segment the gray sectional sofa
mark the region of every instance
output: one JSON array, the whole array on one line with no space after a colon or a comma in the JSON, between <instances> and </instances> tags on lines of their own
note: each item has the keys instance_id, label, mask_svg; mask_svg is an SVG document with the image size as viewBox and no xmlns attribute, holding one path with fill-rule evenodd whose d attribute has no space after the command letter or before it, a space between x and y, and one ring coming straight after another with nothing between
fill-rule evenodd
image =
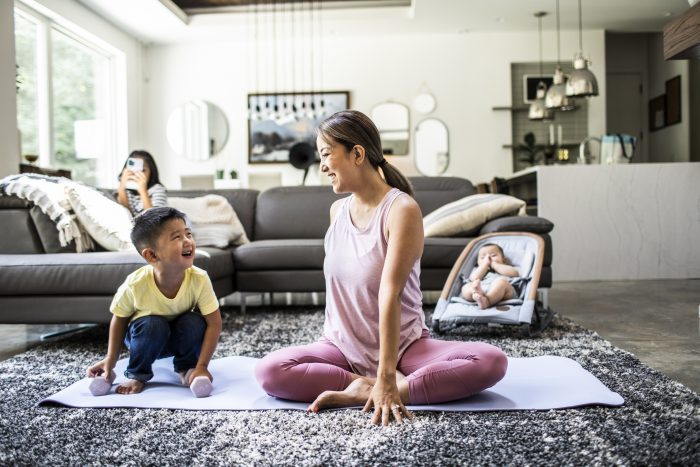
<instances>
[{"instance_id":1,"label":"gray sectional sofa","mask_svg":"<svg viewBox=\"0 0 700 467\"><path fill-rule=\"evenodd\" d=\"M108 322L110 318L108 308L113 294L128 274L145 263L136 252L104 252L75 253L70 247L61 247L52 221L33 204L12 196L0 196L0 225L4 225L4 233L0 238L0 323L93 323ZM222 297L237 291L243 293L290 292L321 292L325 289L322 269L324 260L323 239L329 224L329 208L333 201L344 195L335 195L329 186L277 187L263 192L247 189L203 191L169 191L171 196L194 197L213 192L224 196L234 208L251 242L238 247L224 248L202 247L194 263L208 271L218 296ZM441 290L454 262L471 238L465 237L426 238L421 265L421 285L423 290ZM476 192L469 180L453 177L411 177L417 201L425 215L445 204ZM548 234L554 226L549 221L536 217L504 217L486 223L479 233L503 231L530 231L544 237L547 249L540 287L551 287L551 240Z\"/></svg>"}]
</instances>

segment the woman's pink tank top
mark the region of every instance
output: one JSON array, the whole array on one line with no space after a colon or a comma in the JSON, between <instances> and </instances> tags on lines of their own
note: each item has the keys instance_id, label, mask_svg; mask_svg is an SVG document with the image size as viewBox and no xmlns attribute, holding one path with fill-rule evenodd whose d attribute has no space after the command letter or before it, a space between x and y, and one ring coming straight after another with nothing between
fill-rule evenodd
<instances>
[{"instance_id":1,"label":"woman's pink tank top","mask_svg":"<svg viewBox=\"0 0 700 467\"><path fill-rule=\"evenodd\" d=\"M390 207L396 198L406 194L394 188L389 191L376 209L369 224L362 231L354 226L351 219L349 207L354 195L343 200L340 210L325 236L325 251L324 272L326 284L326 302L324 336L339 348L357 374L374 377L378 369L379 347L379 308L378 299L381 277L387 252L386 226ZM427 328L425 324L419 278L420 272L420 258L414 264L405 287L401 295L401 305L399 359L408 346L420 337Z\"/></svg>"}]
</instances>

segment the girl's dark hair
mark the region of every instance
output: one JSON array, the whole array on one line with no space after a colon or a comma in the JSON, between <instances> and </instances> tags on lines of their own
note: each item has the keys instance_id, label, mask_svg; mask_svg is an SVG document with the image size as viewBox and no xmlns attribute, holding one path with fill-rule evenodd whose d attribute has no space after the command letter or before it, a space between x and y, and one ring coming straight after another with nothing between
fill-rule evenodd
<instances>
[{"instance_id":1,"label":"girl's dark hair","mask_svg":"<svg viewBox=\"0 0 700 467\"><path fill-rule=\"evenodd\" d=\"M384 159L379 132L372 120L361 112L353 110L345 110L337 112L321 122L316 133L326 140L331 139L341 144L350 152L355 145L360 145L365 149L365 153L370 164L377 170L381 167L386 183L414 197L413 189L407 178L394 166Z\"/></svg>"},{"instance_id":2,"label":"girl's dark hair","mask_svg":"<svg viewBox=\"0 0 700 467\"><path fill-rule=\"evenodd\" d=\"M147 187L149 188L156 184L161 184L159 177L158 169L154 159L152 155L148 152L144 150L133 150L130 154L125 162L121 172L120 173L118 178L120 178L123 171L127 166L128 158L139 158L143 160L149 167L150 171L150 175L147 183Z\"/></svg>"}]
</instances>

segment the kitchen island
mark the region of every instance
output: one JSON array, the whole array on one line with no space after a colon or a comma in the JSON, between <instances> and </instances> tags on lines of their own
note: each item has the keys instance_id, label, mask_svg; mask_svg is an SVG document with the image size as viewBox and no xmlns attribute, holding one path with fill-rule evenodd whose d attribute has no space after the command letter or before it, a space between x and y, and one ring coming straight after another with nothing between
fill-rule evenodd
<instances>
[{"instance_id":1,"label":"kitchen island","mask_svg":"<svg viewBox=\"0 0 700 467\"><path fill-rule=\"evenodd\" d=\"M537 214L552 221L555 227L552 233L554 278L558 281L599 280L700 278L700 163L683 163L537 166L515 174L510 179L518 189L510 194L526 198L536 204Z\"/></svg>"}]
</instances>

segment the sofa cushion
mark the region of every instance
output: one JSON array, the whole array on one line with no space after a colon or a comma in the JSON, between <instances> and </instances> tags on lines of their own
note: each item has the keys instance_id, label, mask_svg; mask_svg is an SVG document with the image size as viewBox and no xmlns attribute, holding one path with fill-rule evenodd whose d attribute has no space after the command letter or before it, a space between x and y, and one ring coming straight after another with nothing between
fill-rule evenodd
<instances>
[{"instance_id":1,"label":"sofa cushion","mask_svg":"<svg viewBox=\"0 0 700 467\"><path fill-rule=\"evenodd\" d=\"M275 270L316 269L322 269L325 256L323 239L283 239L279 240L260 240L240 246L234 250L234 258L236 271Z\"/></svg>"},{"instance_id":2,"label":"sofa cushion","mask_svg":"<svg viewBox=\"0 0 700 467\"><path fill-rule=\"evenodd\" d=\"M524 214L525 202L517 198L506 195L496 194L478 194L468 196L443 206L435 211L424 217L424 228L426 236L466 236L475 234L489 220L508 215L519 213Z\"/></svg>"},{"instance_id":3,"label":"sofa cushion","mask_svg":"<svg viewBox=\"0 0 700 467\"><path fill-rule=\"evenodd\" d=\"M414 196L419 205L424 216L434 211L444 205L476 193L476 190L470 181L466 179L457 177L409 177L409 180L414 190Z\"/></svg>"},{"instance_id":4,"label":"sofa cushion","mask_svg":"<svg viewBox=\"0 0 700 467\"><path fill-rule=\"evenodd\" d=\"M146 263L142 257L135 252L105 252L23 255L0 255L0 262L3 266L0 270L0 283L4 285L0 290L0 295L57 295L61 296L82 295L113 294L129 274ZM202 249L195 259L195 264L207 271L213 281L222 276L233 276L233 262L230 250Z\"/></svg>"},{"instance_id":5,"label":"sofa cushion","mask_svg":"<svg viewBox=\"0 0 700 467\"><path fill-rule=\"evenodd\" d=\"M272 188L261 193L258 197L254 240L285 239L323 239L330 223L330 208L334 201L348 195L336 195L330 186L290 186Z\"/></svg>"},{"instance_id":6,"label":"sofa cushion","mask_svg":"<svg viewBox=\"0 0 700 467\"><path fill-rule=\"evenodd\" d=\"M32 205L29 213L32 219L39 238L43 247L43 253L76 253L76 245L74 241L62 246L60 240L54 221L37 206Z\"/></svg>"},{"instance_id":7,"label":"sofa cushion","mask_svg":"<svg viewBox=\"0 0 700 467\"><path fill-rule=\"evenodd\" d=\"M0 209L0 223L3 227L2 235L0 235L0 254L15 254L44 253L42 242L36 230L28 209L16 209ZM58 242L58 239L54 224L52 222L52 228ZM0 196L1 199L10 197Z\"/></svg>"},{"instance_id":8,"label":"sofa cushion","mask_svg":"<svg viewBox=\"0 0 700 467\"><path fill-rule=\"evenodd\" d=\"M227 199L220 195L210 194L202 197L187 198L181 197L168 197L169 205L185 213L192 226L192 233L198 245L224 248L230 245L241 245L249 242L242 224Z\"/></svg>"},{"instance_id":9,"label":"sofa cushion","mask_svg":"<svg viewBox=\"0 0 700 467\"><path fill-rule=\"evenodd\" d=\"M232 277L234 274L234 263L233 250L229 249L222 249L211 247L197 247L197 254L195 260L195 265L207 271L210 278L214 281L218 279Z\"/></svg>"},{"instance_id":10,"label":"sofa cushion","mask_svg":"<svg viewBox=\"0 0 700 467\"><path fill-rule=\"evenodd\" d=\"M111 198L104 195L99 191L90 187L76 183L65 186L65 193L79 221L85 229L96 242L108 251L128 251L135 250L130 238L133 223L130 212L123 206Z\"/></svg>"},{"instance_id":11,"label":"sofa cushion","mask_svg":"<svg viewBox=\"0 0 700 467\"><path fill-rule=\"evenodd\" d=\"M454 265L459 256L472 238L464 237L425 237L424 249L421 260L421 269L425 269L446 268L451 269Z\"/></svg>"},{"instance_id":12,"label":"sofa cushion","mask_svg":"<svg viewBox=\"0 0 700 467\"><path fill-rule=\"evenodd\" d=\"M518 232L523 231L540 234L545 234L551 232L555 225L550 221L544 218L528 216L508 216L491 220L482 226L479 235L496 232Z\"/></svg>"},{"instance_id":13,"label":"sofa cushion","mask_svg":"<svg viewBox=\"0 0 700 467\"><path fill-rule=\"evenodd\" d=\"M168 197L184 197L188 198L201 197L212 193L223 196L231 205L244 228L248 238L252 240L254 236L256 209L256 204L259 191L251 189L221 189L217 190L168 190Z\"/></svg>"}]
</instances>

